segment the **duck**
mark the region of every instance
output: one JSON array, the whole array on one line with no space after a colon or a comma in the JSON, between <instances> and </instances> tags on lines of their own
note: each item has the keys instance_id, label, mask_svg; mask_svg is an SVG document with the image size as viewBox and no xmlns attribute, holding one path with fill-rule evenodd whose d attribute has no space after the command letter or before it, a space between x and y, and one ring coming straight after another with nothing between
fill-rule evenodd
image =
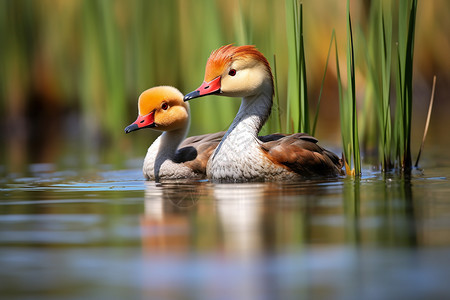
<instances>
[{"instance_id":1,"label":"duck","mask_svg":"<svg viewBox=\"0 0 450 300\"><path fill-rule=\"evenodd\" d=\"M274 87L272 71L268 62L264 55L251 45L237 46L230 44L221 47L211 53L206 64L204 80L200 87L184 96L184 101L209 95L216 95L228 97L242 97L241 105L234 119L229 128L207 162L206 171L207 177L212 180L222 181L271 181L301 179L317 177L334 177L343 175L343 161L335 154L319 145L317 139L306 133L284 134L279 133L258 137L258 133L270 115L273 102Z\"/></svg>"},{"instance_id":2,"label":"duck","mask_svg":"<svg viewBox=\"0 0 450 300\"><path fill-rule=\"evenodd\" d=\"M206 175L206 166L209 158L215 148L219 143L225 132L221 132L190 137L186 138L189 129L190 121L190 111L188 103L183 101L183 95L177 88L170 86L157 86L146 90L139 96L138 103L138 116L135 122L125 128L125 134L145 128L150 128L157 131L163 132L149 147L143 163L143 172L145 179L158 181L168 179L204 179Z\"/></svg>"}]
</instances>

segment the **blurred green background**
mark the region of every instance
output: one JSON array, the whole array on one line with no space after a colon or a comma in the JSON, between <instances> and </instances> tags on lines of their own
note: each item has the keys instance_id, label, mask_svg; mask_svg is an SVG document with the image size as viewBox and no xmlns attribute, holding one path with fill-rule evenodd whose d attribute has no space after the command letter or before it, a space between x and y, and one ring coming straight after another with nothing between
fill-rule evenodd
<instances>
[{"instance_id":1,"label":"blurred green background","mask_svg":"<svg viewBox=\"0 0 450 300\"><path fill-rule=\"evenodd\" d=\"M229 43L255 45L268 59L272 66L276 55L278 87L280 103L276 110L283 120L286 102L288 62L286 32L286 9L284 1L266 0L167 0L163 1L137 0L0 0L0 115L1 129L0 133L1 175L28 171L32 163L49 164L49 168L64 169L88 168L100 164L112 164L118 167L126 167L128 158L143 158L146 149L158 134L150 130L125 135L123 129L137 117L137 98L142 91L156 85L173 85L186 94L201 85L206 60L212 50ZM446 0L418 1L414 64L414 82L413 139L420 140L423 131L433 75L438 75L435 104L428 143L436 145L448 145L448 97L450 93L450 2ZM346 24L345 15L346 1L324 0L304 0L303 4L306 62L310 107L315 110L332 30L336 31L341 63L345 65ZM192 121L190 135L200 134L227 129L239 107L239 100L209 97L191 102ZM339 149L340 137L336 73L334 64L330 63L325 83L316 136ZM351 1L352 20L355 28L356 88L358 100L363 99L367 69L364 61L366 33L370 0Z\"/></svg>"}]
</instances>

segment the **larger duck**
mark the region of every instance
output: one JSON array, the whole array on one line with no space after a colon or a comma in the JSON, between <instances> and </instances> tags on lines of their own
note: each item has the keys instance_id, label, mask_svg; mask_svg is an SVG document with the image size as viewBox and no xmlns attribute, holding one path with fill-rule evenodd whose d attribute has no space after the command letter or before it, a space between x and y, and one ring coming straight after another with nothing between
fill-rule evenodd
<instances>
[{"instance_id":1,"label":"larger duck","mask_svg":"<svg viewBox=\"0 0 450 300\"><path fill-rule=\"evenodd\" d=\"M149 148L145 157L143 167L143 172L146 179L159 181L165 179L203 179L206 175L206 168L207 162L211 154L220 141L224 134L223 132L185 138L189 129L190 117L189 105L183 101L183 94L176 88L169 86L157 86L144 91L140 96L138 102L139 115L135 122L125 128L126 133L145 128L149 128L163 132L152 144Z\"/></svg>"},{"instance_id":2,"label":"larger duck","mask_svg":"<svg viewBox=\"0 0 450 300\"><path fill-rule=\"evenodd\" d=\"M249 181L280 180L341 175L343 164L340 158L333 153L319 146L316 139L304 133L297 133L292 135L274 134L258 138L258 133L268 118L272 107L274 89L271 68L266 58L253 46L240 46L226 45L212 52L207 61L205 72L204 81L198 89L184 96L185 101L204 96L214 94L231 97L242 97L241 105L237 114L231 125L207 163L206 172L208 178L221 181Z\"/></svg>"}]
</instances>

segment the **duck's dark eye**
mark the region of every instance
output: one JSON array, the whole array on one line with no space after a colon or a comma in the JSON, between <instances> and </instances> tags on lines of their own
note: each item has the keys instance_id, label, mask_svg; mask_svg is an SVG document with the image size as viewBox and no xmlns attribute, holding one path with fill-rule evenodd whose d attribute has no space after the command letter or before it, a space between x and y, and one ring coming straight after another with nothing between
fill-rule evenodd
<instances>
[{"instance_id":1,"label":"duck's dark eye","mask_svg":"<svg viewBox=\"0 0 450 300\"><path fill-rule=\"evenodd\" d=\"M231 76L235 76L236 74L236 70L235 69L231 69L228 74Z\"/></svg>"},{"instance_id":2,"label":"duck's dark eye","mask_svg":"<svg viewBox=\"0 0 450 300\"><path fill-rule=\"evenodd\" d=\"M163 110L167 110L169 106L168 105L168 104L164 102L165 103L162 103L161 107Z\"/></svg>"}]
</instances>

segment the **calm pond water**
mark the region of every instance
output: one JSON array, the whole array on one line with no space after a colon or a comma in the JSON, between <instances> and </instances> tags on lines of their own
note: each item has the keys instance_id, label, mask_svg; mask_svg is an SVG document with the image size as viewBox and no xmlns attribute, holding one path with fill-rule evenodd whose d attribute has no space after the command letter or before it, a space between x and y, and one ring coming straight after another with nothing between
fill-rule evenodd
<instances>
[{"instance_id":1,"label":"calm pond water","mask_svg":"<svg viewBox=\"0 0 450 300\"><path fill-rule=\"evenodd\" d=\"M332 180L272 183L215 184L208 182L177 182L157 183L144 181L139 167L118 171L66 172L53 171L52 165L30 165L30 177L10 175L0 181L0 297L6 299L335 299L440 299L450 296L450 197L449 168L437 164L423 172L414 172L410 178L393 175L384 176L366 169L361 180L342 178Z\"/></svg>"}]
</instances>

